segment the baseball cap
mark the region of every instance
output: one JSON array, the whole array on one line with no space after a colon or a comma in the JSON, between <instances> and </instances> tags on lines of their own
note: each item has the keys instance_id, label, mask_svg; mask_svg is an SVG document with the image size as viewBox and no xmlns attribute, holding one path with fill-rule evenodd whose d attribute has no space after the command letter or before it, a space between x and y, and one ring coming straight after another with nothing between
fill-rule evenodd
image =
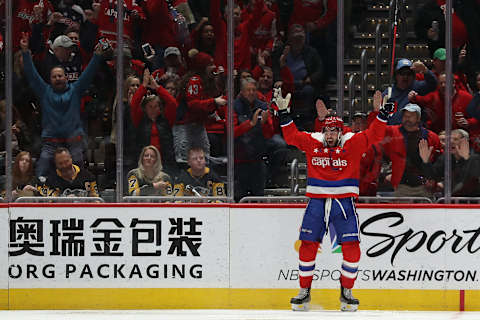
<instances>
[{"instance_id":1,"label":"baseball cap","mask_svg":"<svg viewBox=\"0 0 480 320\"><path fill-rule=\"evenodd\" d=\"M52 49L54 49L60 47L69 48L76 45L68 36L64 35L61 35L56 38L55 39L52 45Z\"/></svg>"},{"instance_id":2,"label":"baseball cap","mask_svg":"<svg viewBox=\"0 0 480 320\"><path fill-rule=\"evenodd\" d=\"M402 109L402 113L403 111L416 112L420 117L421 115L421 108L416 104L409 103Z\"/></svg>"},{"instance_id":3,"label":"baseball cap","mask_svg":"<svg viewBox=\"0 0 480 320\"><path fill-rule=\"evenodd\" d=\"M439 48L434 52L433 57L434 59L438 59L444 61L446 60L446 49L444 48Z\"/></svg>"},{"instance_id":4,"label":"baseball cap","mask_svg":"<svg viewBox=\"0 0 480 320\"><path fill-rule=\"evenodd\" d=\"M402 68L406 67L410 68L412 65L412 61L404 58L405 59L400 59L397 63L396 68L395 70L397 71L401 69Z\"/></svg>"},{"instance_id":5,"label":"baseball cap","mask_svg":"<svg viewBox=\"0 0 480 320\"><path fill-rule=\"evenodd\" d=\"M176 47L167 47L165 51L164 52L164 57L166 58L168 56L173 54L174 55L181 56L180 50Z\"/></svg>"},{"instance_id":6,"label":"baseball cap","mask_svg":"<svg viewBox=\"0 0 480 320\"><path fill-rule=\"evenodd\" d=\"M359 117L364 118L365 118L366 120L367 116L365 113L361 112L355 112L352 117L354 119Z\"/></svg>"}]
</instances>

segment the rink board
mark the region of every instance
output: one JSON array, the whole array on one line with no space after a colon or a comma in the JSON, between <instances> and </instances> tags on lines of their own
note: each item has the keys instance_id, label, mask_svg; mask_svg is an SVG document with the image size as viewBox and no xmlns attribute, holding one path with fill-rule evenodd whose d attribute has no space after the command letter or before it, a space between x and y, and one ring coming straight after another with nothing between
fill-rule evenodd
<instances>
[{"instance_id":1,"label":"rink board","mask_svg":"<svg viewBox=\"0 0 480 320\"><path fill-rule=\"evenodd\" d=\"M151 205L64 205L22 206L0 207L4 214L0 215L1 236L0 249L0 309L289 309L289 299L298 291L298 232L304 210L303 205ZM478 283L480 279L480 238L479 206L469 206L369 205L358 208L361 234L362 260L354 292L361 301L361 309L396 310L480 310ZM331 226L318 255L312 290L312 306L318 309L338 309L338 280L342 258L335 231Z\"/></svg>"}]
</instances>

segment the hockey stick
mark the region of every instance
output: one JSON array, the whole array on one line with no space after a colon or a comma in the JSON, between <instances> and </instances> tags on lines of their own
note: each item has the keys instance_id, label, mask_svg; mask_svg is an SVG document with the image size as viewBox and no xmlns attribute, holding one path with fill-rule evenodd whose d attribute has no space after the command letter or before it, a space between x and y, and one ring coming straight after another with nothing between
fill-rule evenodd
<instances>
[{"instance_id":1,"label":"hockey stick","mask_svg":"<svg viewBox=\"0 0 480 320\"><path fill-rule=\"evenodd\" d=\"M393 87L394 75L394 65L395 59L396 43L396 39L398 23L397 21L398 11L398 1L401 1L399 0L394 0L395 4L394 22L393 41L392 49L391 64L391 68L390 72L391 78L391 84Z\"/></svg>"}]
</instances>

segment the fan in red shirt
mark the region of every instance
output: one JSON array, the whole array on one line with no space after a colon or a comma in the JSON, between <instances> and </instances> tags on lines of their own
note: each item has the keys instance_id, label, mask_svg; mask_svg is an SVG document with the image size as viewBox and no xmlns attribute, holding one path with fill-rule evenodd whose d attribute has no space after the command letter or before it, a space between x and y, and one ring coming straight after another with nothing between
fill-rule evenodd
<instances>
[{"instance_id":1,"label":"fan in red shirt","mask_svg":"<svg viewBox=\"0 0 480 320\"><path fill-rule=\"evenodd\" d=\"M31 24L34 23L46 22L48 18L55 10L49 0L16 0L12 1L13 7L12 27L13 29L12 36L14 52L18 50L20 41L24 32L30 35L32 31ZM4 19L5 7L5 3L0 3L0 18ZM41 8L41 15L36 15L34 12L34 7L38 7Z\"/></svg>"},{"instance_id":2,"label":"fan in red shirt","mask_svg":"<svg viewBox=\"0 0 480 320\"><path fill-rule=\"evenodd\" d=\"M311 31L316 30L323 30L336 19L337 11L337 0L293 0L293 11L290 17L289 26L293 24L299 24L305 26L307 30Z\"/></svg>"},{"instance_id":3,"label":"fan in red shirt","mask_svg":"<svg viewBox=\"0 0 480 320\"><path fill-rule=\"evenodd\" d=\"M426 126L435 132L444 131L445 117L445 98L446 76L443 72L439 77L439 85L438 89L424 96L419 96L415 91L411 91L408 96L410 101L414 103L418 103L428 115L428 119L426 122ZM466 109L469 103L472 99L472 95L464 90L459 90L454 86L453 90L452 113L452 128L455 129L460 128L469 130L478 126L478 121L474 118L466 118Z\"/></svg>"},{"instance_id":4,"label":"fan in red shirt","mask_svg":"<svg viewBox=\"0 0 480 320\"><path fill-rule=\"evenodd\" d=\"M192 48L188 53L187 64L190 71L183 77L180 87L180 94L178 98L179 105L177 109L176 118L176 123L173 129L175 153L177 162L186 163L188 150L193 146L201 147L206 152L207 158L209 155L210 145L205 127L205 123L209 117L217 117L216 109L227 104L227 100L220 95L215 98L216 92L214 79L216 67L211 56Z\"/></svg>"},{"instance_id":5,"label":"fan in red shirt","mask_svg":"<svg viewBox=\"0 0 480 320\"><path fill-rule=\"evenodd\" d=\"M117 25L117 19L118 15L117 8L117 0L101 0L96 23L98 26L98 38L105 38L109 40L115 48L116 45ZM137 5L134 0L124 0L124 28L123 33L125 44L126 46L131 47L134 40L134 29L135 23L145 18L142 8Z\"/></svg>"},{"instance_id":6,"label":"fan in red shirt","mask_svg":"<svg viewBox=\"0 0 480 320\"><path fill-rule=\"evenodd\" d=\"M155 81L151 75L148 69L145 69L142 83L133 95L131 102L131 108L130 110L132 122L137 129L137 136L136 140L142 148L147 145L154 145L160 152L162 157L163 165L170 170L175 170L176 167L173 150L173 138L171 128L174 121L177 104L175 98L171 96L169 92ZM147 87L155 91L156 95L147 95Z\"/></svg>"},{"instance_id":7,"label":"fan in red shirt","mask_svg":"<svg viewBox=\"0 0 480 320\"><path fill-rule=\"evenodd\" d=\"M142 31L142 38L144 43L150 43L152 46L165 48L170 47L180 47L177 38L176 26L169 11L168 2L164 0L149 0L147 1L143 1L141 5L147 18L145 19L143 24Z\"/></svg>"},{"instance_id":8,"label":"fan in red shirt","mask_svg":"<svg viewBox=\"0 0 480 320\"><path fill-rule=\"evenodd\" d=\"M259 24L262 17L262 10L264 6L263 2L259 0L252 0L253 5L254 7L252 15L248 15L248 19L244 21L241 21L241 9L237 4L234 8L234 14L233 16L235 29L234 52L235 52L234 67L237 70L246 69L250 70L252 66L251 63L251 51L253 35ZM226 20L222 18L220 8L220 0L212 0L210 6L210 22L215 32L215 51L214 58L217 66L222 66L226 71L227 67L227 27Z\"/></svg>"},{"instance_id":9,"label":"fan in red shirt","mask_svg":"<svg viewBox=\"0 0 480 320\"><path fill-rule=\"evenodd\" d=\"M413 91L409 93L409 100L417 103L424 108L430 118L426 123L427 127L436 132L444 131L445 117L445 97L446 77L445 72L439 76L439 88L435 91L430 93L425 96L419 96ZM480 124L478 120L473 117L467 117L467 107L473 97L470 93L464 90L458 90L456 86L453 87L452 108L452 129L464 129L469 132L471 144L476 150L479 148L478 143L474 143L480 138Z\"/></svg>"},{"instance_id":10,"label":"fan in red shirt","mask_svg":"<svg viewBox=\"0 0 480 320\"><path fill-rule=\"evenodd\" d=\"M252 18L257 17L260 15L261 17L258 24L256 28L253 32L251 52L254 56L258 51L263 52L267 51L268 52L272 51L274 39L276 35L276 15L267 5L262 3L262 1L258 1L264 6L248 6L244 11L249 17L252 16ZM261 13L254 12L254 10L261 10Z\"/></svg>"}]
</instances>

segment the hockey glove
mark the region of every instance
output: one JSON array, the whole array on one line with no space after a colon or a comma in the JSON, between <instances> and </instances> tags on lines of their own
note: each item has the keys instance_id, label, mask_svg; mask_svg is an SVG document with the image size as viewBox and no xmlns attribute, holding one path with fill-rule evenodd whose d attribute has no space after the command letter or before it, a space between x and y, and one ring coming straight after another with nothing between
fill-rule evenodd
<instances>
[{"instance_id":1,"label":"hockey glove","mask_svg":"<svg viewBox=\"0 0 480 320\"><path fill-rule=\"evenodd\" d=\"M285 98L282 97L281 88L278 88L274 89L274 97L272 101L273 102L274 102L278 109L278 112L280 120L280 124L286 124L291 121L290 114L289 105L291 97L290 93L287 94Z\"/></svg>"},{"instance_id":2,"label":"hockey glove","mask_svg":"<svg viewBox=\"0 0 480 320\"><path fill-rule=\"evenodd\" d=\"M382 120L387 121L388 119L393 113L395 109L395 103L389 102L388 102L381 106L379 110L378 117L379 118Z\"/></svg>"}]
</instances>

